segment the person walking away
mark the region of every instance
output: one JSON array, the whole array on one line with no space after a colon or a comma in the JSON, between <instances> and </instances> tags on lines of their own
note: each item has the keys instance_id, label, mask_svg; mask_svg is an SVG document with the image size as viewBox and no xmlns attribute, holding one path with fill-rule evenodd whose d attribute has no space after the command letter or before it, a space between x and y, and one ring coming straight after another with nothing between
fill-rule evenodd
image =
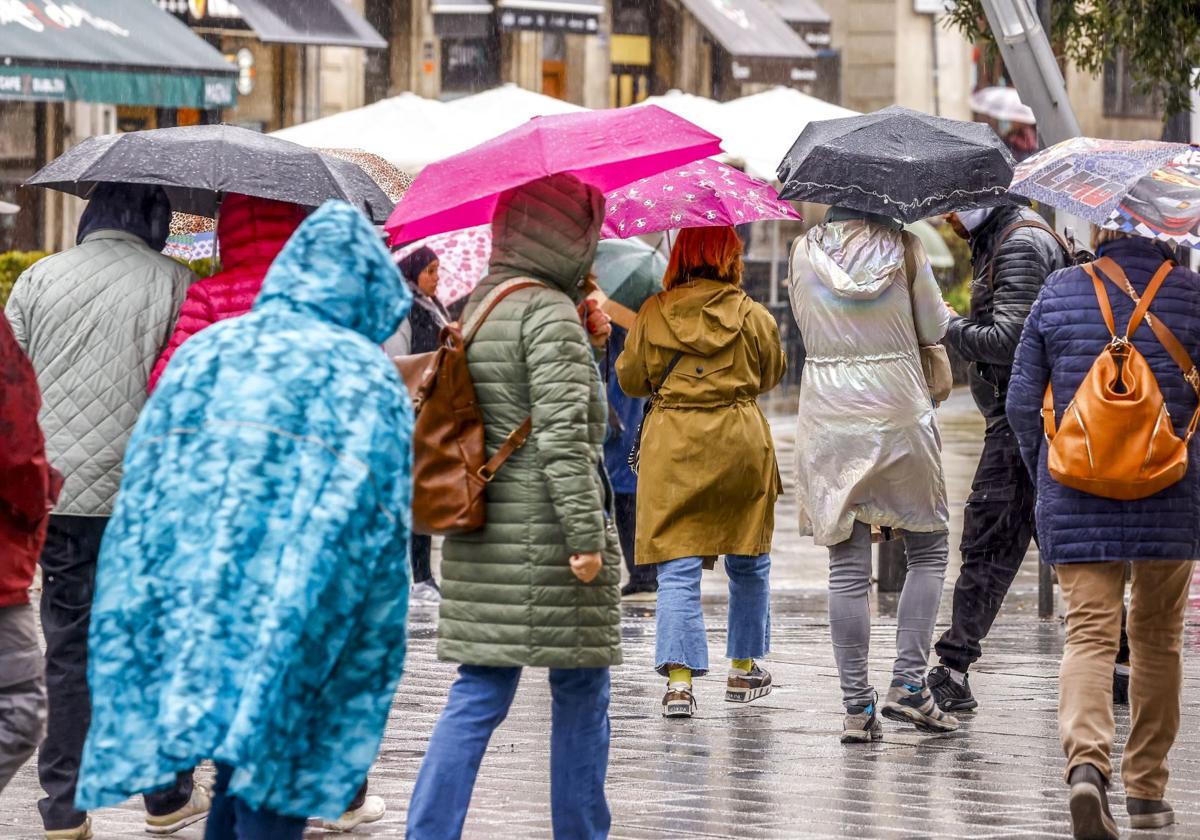
<instances>
[{"instance_id":1,"label":"person walking away","mask_svg":"<svg viewBox=\"0 0 1200 840\"><path fill-rule=\"evenodd\" d=\"M412 413L402 381L379 346L406 314L410 298L371 223L345 202L330 202L307 219L272 265L251 314L208 328L181 346L147 405L130 442L124 481L102 551L91 632L94 713L80 775L78 802L84 809L112 805L208 758L218 766L207 840L299 840L308 816L336 820L357 793L377 752L405 655L408 570Z\"/></svg>"},{"instance_id":2,"label":"person walking away","mask_svg":"<svg viewBox=\"0 0 1200 840\"><path fill-rule=\"evenodd\" d=\"M656 565L636 563L636 507L637 479L628 462L628 455L637 442L646 399L629 397L621 388L616 370L616 360L623 351L629 331L614 323L604 358L606 390L609 406L609 432L604 445L604 460L614 493L615 520L629 581L621 589L622 598L630 601L655 600L657 591Z\"/></svg>"},{"instance_id":3,"label":"person walking away","mask_svg":"<svg viewBox=\"0 0 1200 840\"><path fill-rule=\"evenodd\" d=\"M308 215L309 209L295 204L232 193L222 199L217 224L217 233L221 270L209 277L201 279L190 286L169 342L155 363L149 382L149 391L153 390L174 355L183 343L198 332L222 320L243 315L251 310L269 268L288 240Z\"/></svg>"},{"instance_id":4,"label":"person walking away","mask_svg":"<svg viewBox=\"0 0 1200 840\"><path fill-rule=\"evenodd\" d=\"M982 655L981 642L986 638L1034 537L1035 487L1020 462L1020 454L1004 410L1012 362L1023 324L1047 276L1065 265L1064 249L1039 215L1024 207L1011 204L951 214L949 224L970 243L974 276L970 316L952 316L945 341L970 363L970 386L973 397L986 422L983 448L965 509L961 551L962 567L954 588L952 622L934 646L941 664L928 671L928 685L938 703L947 712L974 710L979 705L970 688L967 669Z\"/></svg>"},{"instance_id":5,"label":"person walking away","mask_svg":"<svg viewBox=\"0 0 1200 840\"><path fill-rule=\"evenodd\" d=\"M846 713L841 738L843 744L881 740L879 714L933 733L956 730L958 721L937 707L924 679L948 556L948 513L939 428L919 357L919 347L939 342L950 318L920 240L889 218L836 207L793 247L789 282L791 304L806 350L797 429L796 489L801 532L812 535L816 544L828 547L830 557L829 604L830 629ZM905 544L907 572L898 608L897 649L890 686L882 707L867 674L871 625L869 598L873 529L896 531Z\"/></svg>"},{"instance_id":6,"label":"person walking away","mask_svg":"<svg viewBox=\"0 0 1200 840\"><path fill-rule=\"evenodd\" d=\"M45 732L46 710L44 667L28 590L32 584L35 567L45 539L49 515L61 486L61 478L46 461L44 440L38 420L41 400L34 369L19 347L6 317L0 314L0 439L5 442L0 448L0 703L5 711L0 717L0 793L41 742Z\"/></svg>"},{"instance_id":7,"label":"person walking away","mask_svg":"<svg viewBox=\"0 0 1200 840\"><path fill-rule=\"evenodd\" d=\"M441 660L461 663L447 703L435 727L412 794L406 829L409 840L460 838L478 770L493 731L505 719L524 667L548 668L552 708L550 734L551 815L554 836L563 840L604 840L612 823L604 792L609 742L609 666L620 664L619 543L610 519L601 460L607 413L602 384L578 313L603 221L603 194L572 176L559 173L511 190L501 196L492 222L493 250L488 274L471 296L464 314L467 325L500 297L467 349L468 362L483 416L489 457L530 417L533 432L486 487L487 523L483 530L445 538L438 650ZM533 284L514 289L510 281Z\"/></svg>"},{"instance_id":8,"label":"person walking away","mask_svg":"<svg viewBox=\"0 0 1200 840\"><path fill-rule=\"evenodd\" d=\"M442 331L453 319L437 297L439 281L439 257L430 247L422 246L399 260L398 265L413 295L413 306L409 316L396 334L383 344L389 356L397 356L433 352L438 348ZM437 605L441 600L441 594L432 572L432 537L414 533L411 538L412 588L409 600L415 604Z\"/></svg>"},{"instance_id":9,"label":"person walking away","mask_svg":"<svg viewBox=\"0 0 1200 840\"><path fill-rule=\"evenodd\" d=\"M1172 249L1147 239L1102 230L1097 242L1096 282L1083 267L1070 267L1051 276L1030 314L1019 344L1008 393L1007 413L1028 472L1035 477L1038 496L1038 531L1042 562L1054 565L1066 606L1066 638L1060 676L1059 731L1066 759L1074 837L1092 840L1119 837L1107 803L1115 727L1112 705L1112 664L1119 644L1127 562L1133 563L1127 630L1131 655L1130 728L1121 764L1127 808L1133 828L1155 828L1171 824L1175 817L1165 798L1168 776L1167 757L1179 731L1184 619L1195 559L1200 555L1200 463L1192 440L1184 478L1149 497L1122 502L1063 486L1050 475L1042 407L1047 384L1053 387L1055 418L1060 418L1112 337L1102 317L1096 284L1108 297L1117 336L1129 326L1135 307L1131 296L1144 297L1155 275L1166 275L1145 319L1128 336L1156 378L1173 432L1183 439L1198 407L1194 361L1200 358L1200 275L1172 262ZM1152 318L1171 331L1188 356L1191 372L1188 377L1151 329Z\"/></svg>"},{"instance_id":10,"label":"person walking away","mask_svg":"<svg viewBox=\"0 0 1200 840\"><path fill-rule=\"evenodd\" d=\"M40 561L43 574L41 618L46 645L48 729L38 757L39 778L46 795L38 805L48 840L81 840L92 836L88 815L75 806L80 759L90 719L87 644L97 558L121 479L125 447L144 402L152 366L166 344L190 283L195 279L188 268L160 254L169 229L170 204L162 188L139 185L100 184L81 218L76 247L38 261L18 278L5 309L16 339L34 366L43 400L40 416L49 461L65 477L63 490L51 518ZM166 835L204 817L209 807L209 792L186 771L145 795L147 831Z\"/></svg>"},{"instance_id":11,"label":"person walking away","mask_svg":"<svg viewBox=\"0 0 1200 840\"><path fill-rule=\"evenodd\" d=\"M708 672L708 647L700 597L702 569L714 567L717 555L724 555L729 584L726 701L747 703L771 692L771 675L755 661L770 651L770 555L774 526L774 505L781 488L771 429L755 400L778 385L787 366L776 323L768 311L742 291L742 245L732 227L683 229L673 248L661 292L643 305L616 366L620 384L627 395L652 399L642 432L638 481L636 563L658 567L655 669L669 680L661 706L665 717L691 717L697 708L691 680Z\"/></svg>"}]
</instances>

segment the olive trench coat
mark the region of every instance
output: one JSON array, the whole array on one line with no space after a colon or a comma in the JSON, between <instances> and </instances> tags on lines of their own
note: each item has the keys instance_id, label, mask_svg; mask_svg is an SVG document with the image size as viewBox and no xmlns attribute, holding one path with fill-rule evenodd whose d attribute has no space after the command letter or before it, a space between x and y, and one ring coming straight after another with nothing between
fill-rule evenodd
<instances>
[{"instance_id":1,"label":"olive trench coat","mask_svg":"<svg viewBox=\"0 0 1200 840\"><path fill-rule=\"evenodd\" d=\"M787 366L776 323L767 310L736 287L711 279L697 279L652 297L642 307L616 366L620 386L630 397L649 397L678 351L683 354L654 397L643 429L637 497L635 562L643 566L691 556L758 555L770 551L774 526L774 508L781 486L771 430L755 399L778 384Z\"/></svg>"}]
</instances>

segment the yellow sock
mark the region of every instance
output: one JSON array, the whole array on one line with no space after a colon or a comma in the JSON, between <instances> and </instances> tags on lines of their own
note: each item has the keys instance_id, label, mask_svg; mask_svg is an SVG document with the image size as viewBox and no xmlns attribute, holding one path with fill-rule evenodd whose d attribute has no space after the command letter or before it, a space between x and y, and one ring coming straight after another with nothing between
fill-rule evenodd
<instances>
[{"instance_id":1,"label":"yellow sock","mask_svg":"<svg viewBox=\"0 0 1200 840\"><path fill-rule=\"evenodd\" d=\"M690 686L693 682L690 668L679 667L681 668L670 668L668 678L669 683L685 683Z\"/></svg>"},{"instance_id":2,"label":"yellow sock","mask_svg":"<svg viewBox=\"0 0 1200 840\"><path fill-rule=\"evenodd\" d=\"M731 659L731 668L749 672L754 664L752 658L746 658L744 659Z\"/></svg>"}]
</instances>

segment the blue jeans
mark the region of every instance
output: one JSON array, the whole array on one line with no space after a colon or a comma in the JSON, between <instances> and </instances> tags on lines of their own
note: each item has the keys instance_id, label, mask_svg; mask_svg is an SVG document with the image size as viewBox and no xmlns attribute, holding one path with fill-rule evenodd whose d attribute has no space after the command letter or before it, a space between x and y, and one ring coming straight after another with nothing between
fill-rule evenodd
<instances>
[{"instance_id":1,"label":"blue jeans","mask_svg":"<svg viewBox=\"0 0 1200 840\"><path fill-rule=\"evenodd\" d=\"M460 838L479 767L493 731L504 720L514 698L522 668L461 665L442 714L434 730L414 788L408 812L407 840L456 840ZM610 731L608 715L610 688L609 668L549 669L552 704L550 744L551 806L554 840L604 840L608 835L611 819L604 792L608 759Z\"/></svg>"},{"instance_id":2,"label":"blue jeans","mask_svg":"<svg viewBox=\"0 0 1200 840\"><path fill-rule=\"evenodd\" d=\"M255 810L227 792L233 771L232 767L218 763L211 807L206 826L205 840L301 840L307 821L304 817L285 816L265 809Z\"/></svg>"},{"instance_id":3,"label":"blue jeans","mask_svg":"<svg viewBox=\"0 0 1200 840\"><path fill-rule=\"evenodd\" d=\"M702 610L700 588L704 559L700 557L684 557L659 564L657 570L658 589L656 623L656 670L665 676L670 665L686 667L699 677L708 671L708 645ZM769 651L770 633L769 553L757 556L726 555L725 566L729 582L727 653L728 658L758 658Z\"/></svg>"}]
</instances>

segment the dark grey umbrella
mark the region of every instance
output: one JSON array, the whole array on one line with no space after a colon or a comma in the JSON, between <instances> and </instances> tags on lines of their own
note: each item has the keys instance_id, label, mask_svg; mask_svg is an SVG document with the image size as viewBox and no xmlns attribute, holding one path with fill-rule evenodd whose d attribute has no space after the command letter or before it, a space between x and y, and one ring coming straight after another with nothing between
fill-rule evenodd
<instances>
[{"instance_id":1,"label":"dark grey umbrella","mask_svg":"<svg viewBox=\"0 0 1200 840\"><path fill-rule=\"evenodd\" d=\"M906 223L952 211L1005 203L1015 161L1004 143L987 124L944 119L894 105L872 114L809 123L779 166L777 174L783 185L780 198L834 205L895 217Z\"/></svg>"},{"instance_id":2,"label":"dark grey umbrella","mask_svg":"<svg viewBox=\"0 0 1200 840\"><path fill-rule=\"evenodd\" d=\"M98 183L137 183L164 186L175 211L213 217L223 193L237 193L315 207L330 199L343 199L357 206L375 222L382 225L395 205L359 166L279 138L229 125L205 125L150 130L88 138L44 167L28 181L29 185L48 187L88 198Z\"/></svg>"}]
</instances>

